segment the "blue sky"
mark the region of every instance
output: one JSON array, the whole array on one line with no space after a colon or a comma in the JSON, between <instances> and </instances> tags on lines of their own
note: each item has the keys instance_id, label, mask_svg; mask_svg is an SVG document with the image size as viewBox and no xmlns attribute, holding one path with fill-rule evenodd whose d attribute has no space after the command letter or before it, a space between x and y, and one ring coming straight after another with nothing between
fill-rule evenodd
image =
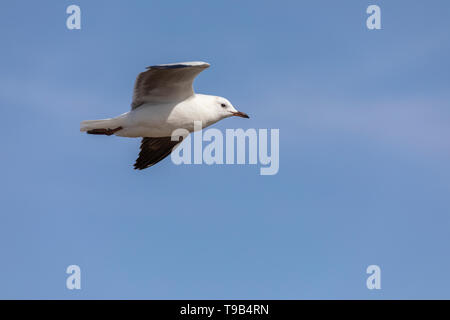
<instances>
[{"instance_id":1,"label":"blue sky","mask_svg":"<svg viewBox=\"0 0 450 320\"><path fill-rule=\"evenodd\" d=\"M0 210L0 298L119 299L338 299L449 298L450 281L450 139L450 26L448 1L360 1L134 1L53 1L1 2L0 35L1 50L0 99L2 110ZM252 119L228 119L214 126L222 130L229 128L280 128L280 172L274 176L260 176L257 165L198 165L176 166L168 159L152 168L139 172L131 168L139 150L139 139L93 136L79 133L79 121L113 116L128 111L135 77L148 65L201 59L212 64L195 82L197 92L224 96ZM82 30L67 30L65 8L73 3L82 7ZM369 31L365 25L367 5L379 4L382 14L382 30ZM367 290L365 269L373 263L382 267L382 290ZM78 264L82 271L82 289L70 291L65 286L67 265Z\"/></svg>"}]
</instances>

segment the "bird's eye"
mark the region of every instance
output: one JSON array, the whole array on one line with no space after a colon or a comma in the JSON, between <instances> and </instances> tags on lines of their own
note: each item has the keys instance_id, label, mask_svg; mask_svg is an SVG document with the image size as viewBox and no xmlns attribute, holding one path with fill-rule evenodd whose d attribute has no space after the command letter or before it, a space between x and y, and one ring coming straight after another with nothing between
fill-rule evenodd
<instances>
[{"instance_id":1,"label":"bird's eye","mask_svg":"<svg viewBox=\"0 0 450 320\"><path fill-rule=\"evenodd\" d=\"M222 107L226 107L226 104L222 103L221 105Z\"/></svg>"}]
</instances>

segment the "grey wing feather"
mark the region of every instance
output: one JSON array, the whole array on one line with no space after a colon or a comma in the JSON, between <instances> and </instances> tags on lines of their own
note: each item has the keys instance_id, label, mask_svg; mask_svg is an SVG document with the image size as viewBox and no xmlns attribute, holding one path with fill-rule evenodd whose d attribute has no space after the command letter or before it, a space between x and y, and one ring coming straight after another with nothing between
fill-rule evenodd
<instances>
[{"instance_id":1,"label":"grey wing feather","mask_svg":"<svg viewBox=\"0 0 450 320\"><path fill-rule=\"evenodd\" d=\"M135 82L132 105L131 106L132 110L145 103L163 103L180 101L185 99L194 94L192 85L195 78L199 73L210 66L207 62L186 62L180 63L152 66L147 68L148 70L139 74Z\"/></svg>"}]
</instances>

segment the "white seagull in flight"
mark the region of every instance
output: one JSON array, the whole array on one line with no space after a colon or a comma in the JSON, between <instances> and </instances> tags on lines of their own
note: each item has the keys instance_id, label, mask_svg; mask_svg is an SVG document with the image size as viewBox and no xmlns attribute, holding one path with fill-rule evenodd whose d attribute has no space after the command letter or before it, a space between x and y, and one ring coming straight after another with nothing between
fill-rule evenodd
<instances>
[{"instance_id":1,"label":"white seagull in flight","mask_svg":"<svg viewBox=\"0 0 450 320\"><path fill-rule=\"evenodd\" d=\"M146 71L139 74L135 83L131 111L125 113L114 118L98 120L87 120L81 122L80 131L84 131L89 134L112 135L127 137L143 137L141 144L139 156L134 165L135 169L141 170L152 166L168 156L177 145L182 141L183 137L178 141L172 141L171 136L176 129L185 129L189 132L194 132L194 121L201 121L203 129L225 118L236 116L250 118L247 114L236 110L228 100L222 97L194 93L192 84L195 77L210 65L204 62L182 62L184 63L165 64L148 67Z\"/></svg>"}]
</instances>

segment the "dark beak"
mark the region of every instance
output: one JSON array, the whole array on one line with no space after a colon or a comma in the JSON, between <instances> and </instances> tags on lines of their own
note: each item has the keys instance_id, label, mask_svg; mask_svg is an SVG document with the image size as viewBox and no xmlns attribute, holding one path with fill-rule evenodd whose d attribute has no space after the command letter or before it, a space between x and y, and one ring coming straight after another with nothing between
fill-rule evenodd
<instances>
[{"instance_id":1,"label":"dark beak","mask_svg":"<svg viewBox=\"0 0 450 320\"><path fill-rule=\"evenodd\" d=\"M237 112L232 112L233 116L236 116L244 118L249 118L249 116L245 113L239 111Z\"/></svg>"}]
</instances>

